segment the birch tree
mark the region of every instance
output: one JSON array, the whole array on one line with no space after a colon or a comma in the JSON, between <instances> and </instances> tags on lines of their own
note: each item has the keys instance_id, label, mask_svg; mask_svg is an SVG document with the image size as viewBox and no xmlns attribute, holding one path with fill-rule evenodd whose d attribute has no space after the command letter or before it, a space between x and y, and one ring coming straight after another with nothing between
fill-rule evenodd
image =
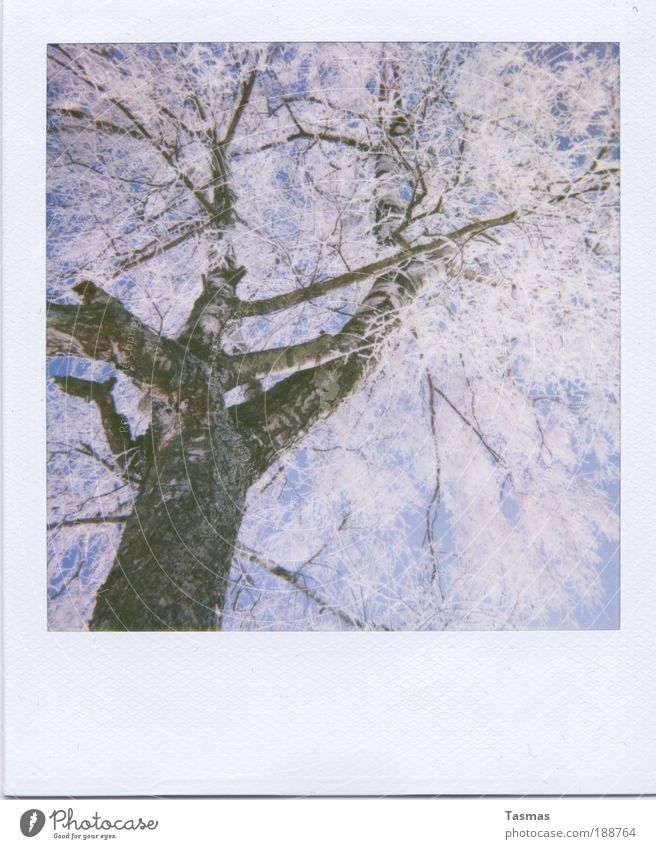
<instances>
[{"instance_id":1,"label":"birch tree","mask_svg":"<svg viewBox=\"0 0 656 849\"><path fill-rule=\"evenodd\" d=\"M50 628L108 630L515 628L563 623L576 627L576 610L602 605L602 546L617 540L619 295L618 204L618 58L610 45L442 44L77 44L48 48L48 128L49 582Z\"/></svg>"}]
</instances>

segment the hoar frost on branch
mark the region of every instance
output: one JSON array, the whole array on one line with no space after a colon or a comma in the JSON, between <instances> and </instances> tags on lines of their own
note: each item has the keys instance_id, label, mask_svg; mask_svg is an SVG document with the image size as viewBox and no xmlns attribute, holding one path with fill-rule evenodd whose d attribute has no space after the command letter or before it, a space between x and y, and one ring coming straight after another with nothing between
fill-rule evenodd
<instances>
[{"instance_id":1,"label":"hoar frost on branch","mask_svg":"<svg viewBox=\"0 0 656 849\"><path fill-rule=\"evenodd\" d=\"M599 611L604 601L602 550L617 539L619 298L618 57L611 45L440 44L50 45L48 113L49 595L50 628L103 630L318 629L417 630L577 625L577 610Z\"/></svg>"}]
</instances>

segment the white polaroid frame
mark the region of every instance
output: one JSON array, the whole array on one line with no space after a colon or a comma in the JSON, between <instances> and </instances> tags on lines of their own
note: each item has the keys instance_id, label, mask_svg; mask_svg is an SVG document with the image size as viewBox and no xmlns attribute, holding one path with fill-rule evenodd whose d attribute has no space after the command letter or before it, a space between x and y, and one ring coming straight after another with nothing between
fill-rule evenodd
<instances>
[{"instance_id":1,"label":"white polaroid frame","mask_svg":"<svg viewBox=\"0 0 656 849\"><path fill-rule=\"evenodd\" d=\"M5 794L39 796L282 794L634 794L656 792L656 736L653 711L656 703L656 575L653 534L656 481L654 214L656 183L653 56L655 8L639 0L520 2L516 0L403 0L334 0L318 5L289 0L264 4L249 0L112 0L62 0L48 5L31 0L6 0L4 5L3 118L4 574ZM46 628L45 531L45 44L54 41L328 40L619 41L622 95L622 444L621 629L616 631L567 631L358 634L346 633L49 633Z\"/></svg>"}]
</instances>

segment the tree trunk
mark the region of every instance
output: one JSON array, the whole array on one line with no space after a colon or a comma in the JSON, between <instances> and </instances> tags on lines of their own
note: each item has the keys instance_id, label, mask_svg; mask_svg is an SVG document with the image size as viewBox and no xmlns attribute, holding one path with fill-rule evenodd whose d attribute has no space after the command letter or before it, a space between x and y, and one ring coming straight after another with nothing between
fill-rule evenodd
<instances>
[{"instance_id":1,"label":"tree trunk","mask_svg":"<svg viewBox=\"0 0 656 849\"><path fill-rule=\"evenodd\" d=\"M220 392L211 383L186 392L174 409L157 402L153 410L153 423L146 437L146 454L143 476L132 514L126 525L109 577L100 591L89 627L93 630L151 631L158 630L211 630L220 628L220 615L226 594L232 554L239 530L246 493L254 475L248 453L223 406Z\"/></svg>"}]
</instances>

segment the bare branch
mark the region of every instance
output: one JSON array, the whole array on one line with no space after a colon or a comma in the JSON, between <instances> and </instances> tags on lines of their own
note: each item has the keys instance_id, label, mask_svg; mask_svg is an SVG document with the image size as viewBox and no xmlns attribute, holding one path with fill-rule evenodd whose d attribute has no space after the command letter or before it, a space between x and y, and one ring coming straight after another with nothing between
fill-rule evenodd
<instances>
[{"instance_id":1,"label":"bare branch","mask_svg":"<svg viewBox=\"0 0 656 849\"><path fill-rule=\"evenodd\" d=\"M284 580L320 607L322 611L326 610L336 617L343 624L349 627L365 630L389 630L384 626L369 625L362 620L341 610L326 600L318 593L307 585L307 579L300 572L294 572L283 567L249 548L239 545L235 551L245 556L253 562L265 569L271 574Z\"/></svg>"},{"instance_id":2,"label":"bare branch","mask_svg":"<svg viewBox=\"0 0 656 849\"><path fill-rule=\"evenodd\" d=\"M435 487L427 509L426 520L426 536L433 563L431 582L437 580L437 585L441 602L445 601L445 592L443 584L443 579L438 552L434 537L434 526L441 501L441 471L434 400L435 388L431 374L427 370L426 375L429 388L429 397L428 401L431 430L435 453L436 468L435 477Z\"/></svg>"},{"instance_id":3,"label":"bare branch","mask_svg":"<svg viewBox=\"0 0 656 849\"><path fill-rule=\"evenodd\" d=\"M69 527L86 525L114 523L124 523L129 519L131 514L113 515L112 516L102 515L63 520L52 522L47 525L47 531L56 530L63 527Z\"/></svg>"},{"instance_id":4,"label":"bare branch","mask_svg":"<svg viewBox=\"0 0 656 849\"><path fill-rule=\"evenodd\" d=\"M502 458L489 444L481 432L456 406L446 395L444 392L433 384L432 390L441 397L458 416L476 435L481 443L497 463L503 466L505 465Z\"/></svg>"}]
</instances>

